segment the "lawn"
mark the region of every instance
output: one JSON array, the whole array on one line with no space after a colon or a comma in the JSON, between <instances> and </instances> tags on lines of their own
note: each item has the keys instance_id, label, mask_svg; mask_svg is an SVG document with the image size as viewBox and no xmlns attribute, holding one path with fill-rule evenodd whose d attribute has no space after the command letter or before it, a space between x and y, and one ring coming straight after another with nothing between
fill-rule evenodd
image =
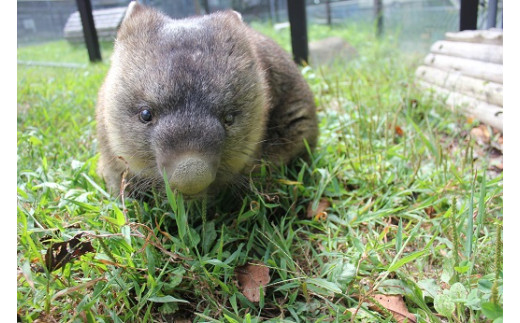
<instances>
[{"instance_id":1,"label":"lawn","mask_svg":"<svg viewBox=\"0 0 520 323\"><path fill-rule=\"evenodd\" d=\"M303 67L302 72L314 92L320 119L320 141L309 163L302 161L280 170L264 164L261 180L250 181L250 191L240 200L227 193L212 201L186 201L176 192L147 201L114 198L105 193L103 181L96 174L95 104L97 92L109 65L110 44L103 45L103 63L89 66L85 49L62 42L18 48L18 60L86 64L85 68L18 65L17 144L17 313L22 322L262 322L402 322L405 317L411 322L502 322L502 272L503 176L496 158L502 135L483 125L477 128L488 135L485 141L471 136L479 122L450 112L441 100L432 98L414 86L414 71L423 57L401 52L391 34L379 40L364 28L309 26L311 41L333 34L344 37L358 50L359 56L353 60L319 68ZM267 25L252 25L275 39L286 49L290 47L288 31L276 32ZM259 288L257 274L265 278Z\"/></svg>"}]
</instances>

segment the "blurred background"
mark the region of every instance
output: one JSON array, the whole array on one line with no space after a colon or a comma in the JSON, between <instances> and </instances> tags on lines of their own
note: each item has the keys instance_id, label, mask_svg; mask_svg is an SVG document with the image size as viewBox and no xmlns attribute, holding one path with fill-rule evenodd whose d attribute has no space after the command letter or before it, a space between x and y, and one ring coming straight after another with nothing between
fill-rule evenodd
<instances>
[{"instance_id":1,"label":"blurred background","mask_svg":"<svg viewBox=\"0 0 520 323\"><path fill-rule=\"evenodd\" d=\"M459 30L459 18L460 0L383 0L383 33L395 35L400 49L409 52L426 53L433 42L443 38L445 32ZM287 0L143 0L142 3L155 7L175 18L180 18L230 8L241 12L245 21L249 23L258 23L275 25L281 29L288 21ZM64 29L72 14L77 11L76 0L53 0L35 1L17 0L18 47L30 44L35 44L64 39ZM355 27L359 29L374 29L375 19L374 0L344 0L340 1L306 0L306 7L308 24L319 25L330 25L335 28ZM108 9L128 6L128 0L92 0L93 10ZM479 0L478 29L487 29L486 21L489 0ZM496 21L496 26L502 28L502 0L497 0L498 4ZM98 36L103 40L103 35L98 32Z\"/></svg>"}]
</instances>

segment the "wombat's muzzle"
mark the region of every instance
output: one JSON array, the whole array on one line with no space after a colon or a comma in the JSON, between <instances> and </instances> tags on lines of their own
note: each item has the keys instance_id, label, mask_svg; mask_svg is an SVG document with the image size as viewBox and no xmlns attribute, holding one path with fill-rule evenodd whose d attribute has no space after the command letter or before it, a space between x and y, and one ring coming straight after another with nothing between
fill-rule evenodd
<instances>
[{"instance_id":1,"label":"wombat's muzzle","mask_svg":"<svg viewBox=\"0 0 520 323\"><path fill-rule=\"evenodd\" d=\"M170 185L184 194L189 195L195 195L204 191L211 185L215 179L217 168L214 161L207 157L197 154L185 154L164 162L161 162L159 167L166 171Z\"/></svg>"},{"instance_id":2,"label":"wombat's muzzle","mask_svg":"<svg viewBox=\"0 0 520 323\"><path fill-rule=\"evenodd\" d=\"M162 117L155 128L153 141L157 145L155 150L157 163L161 175L166 171L170 185L184 194L193 196L204 192L215 180L220 161L220 149L225 133L224 129L217 119L192 107L191 111L187 109Z\"/></svg>"}]
</instances>

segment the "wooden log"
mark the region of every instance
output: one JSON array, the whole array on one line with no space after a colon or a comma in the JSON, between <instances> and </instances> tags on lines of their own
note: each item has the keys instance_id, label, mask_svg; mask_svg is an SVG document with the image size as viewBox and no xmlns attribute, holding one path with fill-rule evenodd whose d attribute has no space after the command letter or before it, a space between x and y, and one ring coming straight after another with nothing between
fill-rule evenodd
<instances>
[{"instance_id":1,"label":"wooden log","mask_svg":"<svg viewBox=\"0 0 520 323\"><path fill-rule=\"evenodd\" d=\"M475 118L482 122L487 124L503 132L503 108L498 106L489 104L467 96L458 93L450 92L433 84L423 81L419 81L417 85L426 90L431 90L434 97L438 99L442 99L453 111L460 112L466 116Z\"/></svg>"},{"instance_id":2,"label":"wooden log","mask_svg":"<svg viewBox=\"0 0 520 323\"><path fill-rule=\"evenodd\" d=\"M488 30L468 30L460 32L447 32L445 35L446 40L464 42L479 43L488 44L503 45L503 33L502 29L490 29Z\"/></svg>"},{"instance_id":3,"label":"wooden log","mask_svg":"<svg viewBox=\"0 0 520 323\"><path fill-rule=\"evenodd\" d=\"M445 41L436 41L431 47L431 52L433 53L459 57L492 63L499 64L503 64L503 46L499 45L495 45L463 42Z\"/></svg>"},{"instance_id":4,"label":"wooden log","mask_svg":"<svg viewBox=\"0 0 520 323\"><path fill-rule=\"evenodd\" d=\"M416 71L416 78L441 87L450 91L458 92L485 102L491 104L499 106L503 106L503 86L500 84L483 80L465 76L460 73L456 72L449 73L445 71L436 68L425 66L420 66Z\"/></svg>"},{"instance_id":5,"label":"wooden log","mask_svg":"<svg viewBox=\"0 0 520 323\"><path fill-rule=\"evenodd\" d=\"M438 68L450 72L459 72L464 75L497 83L503 84L503 66L500 64L489 63L457 57L429 53L426 57L424 61L426 65Z\"/></svg>"}]
</instances>

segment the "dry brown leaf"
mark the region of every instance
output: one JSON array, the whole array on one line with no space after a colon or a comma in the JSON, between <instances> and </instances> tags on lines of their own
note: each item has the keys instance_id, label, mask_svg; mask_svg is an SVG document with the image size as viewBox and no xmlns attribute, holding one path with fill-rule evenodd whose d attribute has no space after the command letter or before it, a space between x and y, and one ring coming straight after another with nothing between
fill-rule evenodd
<instances>
[{"instance_id":1,"label":"dry brown leaf","mask_svg":"<svg viewBox=\"0 0 520 323\"><path fill-rule=\"evenodd\" d=\"M386 243L387 240L387 235L390 230L391 226L387 224L382 231L380 237L381 235Z\"/></svg>"},{"instance_id":2,"label":"dry brown leaf","mask_svg":"<svg viewBox=\"0 0 520 323\"><path fill-rule=\"evenodd\" d=\"M329 207L330 207L330 202L325 198L321 198L319 202L316 210L312 210L312 202L308 204L306 217L310 219L314 218L318 221L322 221L326 219L328 214L324 211Z\"/></svg>"},{"instance_id":3,"label":"dry brown leaf","mask_svg":"<svg viewBox=\"0 0 520 323\"><path fill-rule=\"evenodd\" d=\"M19 281L19 279L22 275L25 279L25 280L29 285L31 289L32 289L35 294L36 292L35 286L33 281L24 271L20 270L18 273L18 280L16 281Z\"/></svg>"},{"instance_id":4,"label":"dry brown leaf","mask_svg":"<svg viewBox=\"0 0 520 323\"><path fill-rule=\"evenodd\" d=\"M269 283L270 279L269 272L269 268L263 264L259 262L249 262L247 265L241 266L235 268L235 274L240 286L241 291L246 298L252 302L260 302L260 286L265 287Z\"/></svg>"},{"instance_id":5,"label":"dry brown leaf","mask_svg":"<svg viewBox=\"0 0 520 323\"><path fill-rule=\"evenodd\" d=\"M430 206L424 209L426 214L430 217L428 218L433 218L435 215L435 208L432 206Z\"/></svg>"},{"instance_id":6,"label":"dry brown leaf","mask_svg":"<svg viewBox=\"0 0 520 323\"><path fill-rule=\"evenodd\" d=\"M489 144L491 136L491 135L488 129L485 125L479 125L479 126L472 129L470 133L471 137L480 144Z\"/></svg>"},{"instance_id":7,"label":"dry brown leaf","mask_svg":"<svg viewBox=\"0 0 520 323\"><path fill-rule=\"evenodd\" d=\"M80 241L80 239L84 234L83 232L78 234L71 239L67 241L51 244L47 251L45 255L45 265L49 271L53 271L63 267L65 265L73 260L78 258L83 255L89 252L96 252L89 240L84 241Z\"/></svg>"},{"instance_id":8,"label":"dry brown leaf","mask_svg":"<svg viewBox=\"0 0 520 323\"><path fill-rule=\"evenodd\" d=\"M395 131L396 135L400 137L404 135L404 132L400 126L396 125L395 127Z\"/></svg>"},{"instance_id":9,"label":"dry brown leaf","mask_svg":"<svg viewBox=\"0 0 520 323\"><path fill-rule=\"evenodd\" d=\"M408 310L401 295L391 295L375 294L374 299L390 312L391 312L395 320L399 323L405 322L406 318L408 323L416 323L416 317L411 313ZM371 304L370 308L379 312L384 313L377 305Z\"/></svg>"},{"instance_id":10,"label":"dry brown leaf","mask_svg":"<svg viewBox=\"0 0 520 323\"><path fill-rule=\"evenodd\" d=\"M491 160L488 169L491 170L498 172L502 172L503 170L503 156L499 156L501 157L493 158Z\"/></svg>"},{"instance_id":11,"label":"dry brown leaf","mask_svg":"<svg viewBox=\"0 0 520 323\"><path fill-rule=\"evenodd\" d=\"M56 320L52 314L47 314L43 313L40 317L33 321L35 323L56 323L60 321Z\"/></svg>"}]
</instances>

